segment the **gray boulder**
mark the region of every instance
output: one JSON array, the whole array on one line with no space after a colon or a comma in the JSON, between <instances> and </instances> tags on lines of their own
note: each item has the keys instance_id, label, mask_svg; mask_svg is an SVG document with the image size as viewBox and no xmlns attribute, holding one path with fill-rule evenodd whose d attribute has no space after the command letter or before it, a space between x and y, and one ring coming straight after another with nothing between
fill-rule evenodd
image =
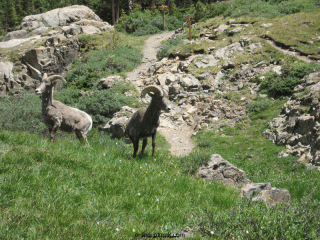
<instances>
[{"instance_id":1,"label":"gray boulder","mask_svg":"<svg viewBox=\"0 0 320 240\"><path fill-rule=\"evenodd\" d=\"M264 201L267 205L269 207L273 206L276 204L282 204L289 205L291 200L291 196L288 190L282 189L278 189L274 187L273 186L272 188L270 183L251 183L243 186L241 190L240 196L245 198L253 202Z\"/></svg>"},{"instance_id":2,"label":"gray boulder","mask_svg":"<svg viewBox=\"0 0 320 240\"><path fill-rule=\"evenodd\" d=\"M251 183L251 182L246 176L245 172L242 170L237 168L233 165L227 161L223 159L220 155L216 154L213 154L209 163L204 166L201 166L196 174L196 176L209 180L214 180L223 182L225 184L234 185Z\"/></svg>"},{"instance_id":3,"label":"gray boulder","mask_svg":"<svg viewBox=\"0 0 320 240\"><path fill-rule=\"evenodd\" d=\"M9 32L5 37L3 40L4 41L8 41L14 39L20 39L26 37L28 33L26 30L16 30L18 31Z\"/></svg>"},{"instance_id":4,"label":"gray boulder","mask_svg":"<svg viewBox=\"0 0 320 240\"><path fill-rule=\"evenodd\" d=\"M4 96L6 93L8 91L18 86L18 85L14 78L13 72L12 72L14 64L11 62L0 62L0 96Z\"/></svg>"},{"instance_id":5,"label":"gray boulder","mask_svg":"<svg viewBox=\"0 0 320 240\"><path fill-rule=\"evenodd\" d=\"M127 123L130 119L135 110L127 106L123 106L125 107L122 107L121 111L114 114L113 118L106 123L106 124L99 126L99 130L102 131L104 131L112 134L112 138L117 138L119 139L125 136L125 131Z\"/></svg>"},{"instance_id":6,"label":"gray boulder","mask_svg":"<svg viewBox=\"0 0 320 240\"><path fill-rule=\"evenodd\" d=\"M85 6L81 5L75 5L56 9L41 14L26 16L22 21L20 27L26 31L30 32L37 28L46 26L49 27L54 27L65 26L82 19L92 19L97 21L101 20L91 9Z\"/></svg>"}]
</instances>

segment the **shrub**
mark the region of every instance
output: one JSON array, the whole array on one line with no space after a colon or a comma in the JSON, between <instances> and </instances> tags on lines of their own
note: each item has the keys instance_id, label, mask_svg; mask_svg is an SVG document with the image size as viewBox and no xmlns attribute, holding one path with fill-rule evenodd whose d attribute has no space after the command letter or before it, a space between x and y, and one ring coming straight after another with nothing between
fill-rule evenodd
<instances>
[{"instance_id":1,"label":"shrub","mask_svg":"<svg viewBox=\"0 0 320 240\"><path fill-rule=\"evenodd\" d=\"M166 41L165 42L161 49L157 53L157 59L160 60L167 56L171 48L173 48L175 46L179 45L183 42L182 40L182 36L179 36L174 39L170 39Z\"/></svg>"},{"instance_id":2,"label":"shrub","mask_svg":"<svg viewBox=\"0 0 320 240\"><path fill-rule=\"evenodd\" d=\"M158 11L152 12L148 10L142 11L144 12L139 11L135 11L129 15L122 15L119 20L119 22L116 26L117 31L124 31L128 33L132 33L137 36L153 34L163 31L163 20L161 15ZM166 15L165 22L166 20L166 30L172 31L182 26L183 21L179 19L175 16Z\"/></svg>"},{"instance_id":3,"label":"shrub","mask_svg":"<svg viewBox=\"0 0 320 240\"><path fill-rule=\"evenodd\" d=\"M20 130L32 132L39 132L44 133L46 130L46 126L42 123L41 108L42 99L38 96L29 94L23 91L18 97L10 96L6 98L0 98L0 126L7 130Z\"/></svg>"},{"instance_id":4,"label":"shrub","mask_svg":"<svg viewBox=\"0 0 320 240\"><path fill-rule=\"evenodd\" d=\"M288 96L292 94L295 86L299 84L301 79L305 76L316 70L320 70L320 66L316 65L317 64L311 63L312 64L301 62L297 62L299 63L289 64L283 67L282 73L283 74L279 75L273 72L269 72L265 75L265 79L261 82L260 87L263 93L267 93L268 95L273 97Z\"/></svg>"},{"instance_id":5,"label":"shrub","mask_svg":"<svg viewBox=\"0 0 320 240\"><path fill-rule=\"evenodd\" d=\"M258 101L250 102L247 107L248 108L248 112L250 113L253 112L257 112L255 113L261 112L265 110L271 106L271 102L264 100L260 101Z\"/></svg>"},{"instance_id":6,"label":"shrub","mask_svg":"<svg viewBox=\"0 0 320 240\"><path fill-rule=\"evenodd\" d=\"M120 110L122 106L127 105L132 105L137 101L131 96L126 96L123 94L116 93L109 90L95 90L88 96L83 96L77 104L77 107L92 116L93 122L95 124L101 124L107 122L112 116L116 112Z\"/></svg>"},{"instance_id":7,"label":"shrub","mask_svg":"<svg viewBox=\"0 0 320 240\"><path fill-rule=\"evenodd\" d=\"M83 59L76 60L72 66L72 68L66 75L66 79L68 83L68 86L79 89L91 89L97 86L99 79L112 75L119 74L129 71L133 69L141 63L142 56L141 52L137 49L130 46L125 46L114 49L100 50L96 50L92 52L89 56Z\"/></svg>"}]
</instances>

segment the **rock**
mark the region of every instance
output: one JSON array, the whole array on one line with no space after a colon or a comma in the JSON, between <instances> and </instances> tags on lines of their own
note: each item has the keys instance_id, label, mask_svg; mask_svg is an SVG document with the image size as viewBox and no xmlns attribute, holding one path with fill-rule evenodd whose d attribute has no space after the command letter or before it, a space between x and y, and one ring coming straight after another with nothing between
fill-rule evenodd
<instances>
[{"instance_id":1,"label":"rock","mask_svg":"<svg viewBox=\"0 0 320 240\"><path fill-rule=\"evenodd\" d=\"M291 197L289 191L284 189L284 190L279 189L272 187L274 188L272 188L270 183L251 183L244 185L241 189L241 191L240 196L245 198L253 202L261 201L265 201L268 207L274 206L276 204L280 204L284 203L285 205L289 205L291 200Z\"/></svg>"},{"instance_id":2,"label":"rock","mask_svg":"<svg viewBox=\"0 0 320 240\"><path fill-rule=\"evenodd\" d=\"M260 194L252 199L252 202L263 201L265 201L268 207L274 206L274 205L278 204L282 204L282 203L287 206L290 205L291 197L291 196L288 190L282 189L273 188L269 190L264 190L260 192Z\"/></svg>"},{"instance_id":3,"label":"rock","mask_svg":"<svg viewBox=\"0 0 320 240\"><path fill-rule=\"evenodd\" d=\"M114 75L116 76L110 76L106 78L103 78L99 80L99 85L104 89L109 89L113 87L115 83L115 82L123 80L121 76Z\"/></svg>"},{"instance_id":4,"label":"rock","mask_svg":"<svg viewBox=\"0 0 320 240\"><path fill-rule=\"evenodd\" d=\"M83 26L82 28L82 32L85 34L91 35L92 34L98 33L102 32L96 27L92 26Z\"/></svg>"},{"instance_id":5,"label":"rock","mask_svg":"<svg viewBox=\"0 0 320 240\"><path fill-rule=\"evenodd\" d=\"M36 35L40 35L48 31L49 29L49 27L40 27L35 29L30 33Z\"/></svg>"},{"instance_id":6,"label":"rock","mask_svg":"<svg viewBox=\"0 0 320 240\"><path fill-rule=\"evenodd\" d=\"M228 36L232 36L236 34L237 33L241 32L243 29L243 27L237 27L233 29L228 31L227 34Z\"/></svg>"},{"instance_id":7,"label":"rock","mask_svg":"<svg viewBox=\"0 0 320 240\"><path fill-rule=\"evenodd\" d=\"M127 106L125 106L121 108L121 111L114 114L113 118L105 124L98 127L100 131L105 131L111 133L113 138L117 138L119 139L125 136L125 130L127 122L128 122L135 110Z\"/></svg>"},{"instance_id":8,"label":"rock","mask_svg":"<svg viewBox=\"0 0 320 240\"><path fill-rule=\"evenodd\" d=\"M91 9L85 6L81 5L74 5L66 7L55 9L42 14L32 15L24 17L20 25L21 29L23 29L30 32L37 28L46 26L49 27L54 27L65 26L82 19L92 19L97 21L101 20Z\"/></svg>"},{"instance_id":9,"label":"rock","mask_svg":"<svg viewBox=\"0 0 320 240\"><path fill-rule=\"evenodd\" d=\"M266 190L270 190L271 188L271 184L269 183L251 183L244 185L241 189L240 196L245 198L249 200L250 200L261 192L261 191Z\"/></svg>"},{"instance_id":10,"label":"rock","mask_svg":"<svg viewBox=\"0 0 320 240\"><path fill-rule=\"evenodd\" d=\"M201 84L200 84L199 80L194 77L194 76L190 74L190 75L183 76L180 80L180 84L187 90L198 89Z\"/></svg>"},{"instance_id":11,"label":"rock","mask_svg":"<svg viewBox=\"0 0 320 240\"><path fill-rule=\"evenodd\" d=\"M214 180L224 182L222 183L226 184L234 185L252 183L251 182L250 180L246 178L246 175L244 171L235 167L235 166L230 163L222 158L221 156L217 154L213 154L211 157L210 162L204 166L201 166L196 174L196 176L201 177L208 180Z\"/></svg>"},{"instance_id":12,"label":"rock","mask_svg":"<svg viewBox=\"0 0 320 240\"><path fill-rule=\"evenodd\" d=\"M10 90L17 86L14 77L13 72L12 72L14 64L11 62L0 62L0 96L5 96L6 92Z\"/></svg>"},{"instance_id":13,"label":"rock","mask_svg":"<svg viewBox=\"0 0 320 240\"><path fill-rule=\"evenodd\" d=\"M194 61L194 65L198 68L203 68L215 66L217 65L218 61L213 55L204 55Z\"/></svg>"},{"instance_id":14,"label":"rock","mask_svg":"<svg viewBox=\"0 0 320 240\"><path fill-rule=\"evenodd\" d=\"M22 57L22 62L27 65L30 71L33 78L41 80L41 76L43 72L47 72L49 74L59 74L63 73L70 64L78 57L79 51L79 46L77 41L65 41L64 43L62 38L56 37L58 38L52 38L46 43L49 47L40 47L32 49L26 52ZM57 45L62 43L63 41L63 46L55 48L49 45Z\"/></svg>"},{"instance_id":15,"label":"rock","mask_svg":"<svg viewBox=\"0 0 320 240\"><path fill-rule=\"evenodd\" d=\"M265 28L271 27L273 24L271 23L263 23L265 24L261 24L260 27Z\"/></svg>"},{"instance_id":16,"label":"rock","mask_svg":"<svg viewBox=\"0 0 320 240\"><path fill-rule=\"evenodd\" d=\"M124 117L119 117L113 118L108 122L105 125L99 126L99 130L108 132L112 134L112 138L117 138L119 139L125 136L125 131L126 125L130 118L127 116L122 116Z\"/></svg>"},{"instance_id":17,"label":"rock","mask_svg":"<svg viewBox=\"0 0 320 240\"><path fill-rule=\"evenodd\" d=\"M227 29L230 27L227 25L221 24L223 25L218 25L220 26L212 31L216 32L217 35L219 35Z\"/></svg>"},{"instance_id":18,"label":"rock","mask_svg":"<svg viewBox=\"0 0 320 240\"><path fill-rule=\"evenodd\" d=\"M26 30L16 30L18 31L9 32L5 37L3 40L4 41L8 41L14 39L20 39L26 37L28 33Z\"/></svg>"}]
</instances>

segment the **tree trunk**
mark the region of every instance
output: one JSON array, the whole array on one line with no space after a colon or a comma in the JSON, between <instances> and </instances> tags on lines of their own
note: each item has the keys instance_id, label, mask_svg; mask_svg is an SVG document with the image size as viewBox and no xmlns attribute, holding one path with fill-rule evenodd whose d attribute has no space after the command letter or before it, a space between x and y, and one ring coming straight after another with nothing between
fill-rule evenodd
<instances>
[{"instance_id":1,"label":"tree trunk","mask_svg":"<svg viewBox=\"0 0 320 240\"><path fill-rule=\"evenodd\" d=\"M115 11L114 4L114 0L111 0L112 15L112 25L116 24L115 23Z\"/></svg>"},{"instance_id":2,"label":"tree trunk","mask_svg":"<svg viewBox=\"0 0 320 240\"><path fill-rule=\"evenodd\" d=\"M129 13L133 12L134 4L133 0L129 0Z\"/></svg>"}]
</instances>

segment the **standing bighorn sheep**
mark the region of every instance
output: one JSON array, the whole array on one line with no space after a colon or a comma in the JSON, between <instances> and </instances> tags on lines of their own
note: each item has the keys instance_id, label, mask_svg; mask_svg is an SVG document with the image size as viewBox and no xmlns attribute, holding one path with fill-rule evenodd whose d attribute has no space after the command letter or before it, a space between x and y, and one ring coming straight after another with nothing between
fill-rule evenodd
<instances>
[{"instance_id":1,"label":"standing bighorn sheep","mask_svg":"<svg viewBox=\"0 0 320 240\"><path fill-rule=\"evenodd\" d=\"M67 106L59 101L53 99L54 88L57 82L61 81L66 82L64 78L58 75L54 75L49 77L48 78L46 72L43 76L42 81L39 87L35 90L37 94L42 95L42 115L43 121L48 128L50 133L50 140L53 140L55 134L58 129L70 133L75 132L80 142L85 142L86 145L89 145L87 138L87 133L91 130L92 126L92 120L91 116L84 112L76 108L71 107Z\"/></svg>"},{"instance_id":2,"label":"standing bighorn sheep","mask_svg":"<svg viewBox=\"0 0 320 240\"><path fill-rule=\"evenodd\" d=\"M134 150L133 157L137 157L136 156L139 146L139 140L143 139L141 154L143 154L148 141L148 137L152 137L152 155L154 155L155 147L155 141L157 129L160 123L159 119L161 110L168 112L171 110L168 99L167 98L167 94L157 86L152 85L146 87L142 90L141 97L143 97L148 93L152 98L150 105L139 108L134 114L128 123L126 128L126 132L133 144Z\"/></svg>"}]
</instances>

